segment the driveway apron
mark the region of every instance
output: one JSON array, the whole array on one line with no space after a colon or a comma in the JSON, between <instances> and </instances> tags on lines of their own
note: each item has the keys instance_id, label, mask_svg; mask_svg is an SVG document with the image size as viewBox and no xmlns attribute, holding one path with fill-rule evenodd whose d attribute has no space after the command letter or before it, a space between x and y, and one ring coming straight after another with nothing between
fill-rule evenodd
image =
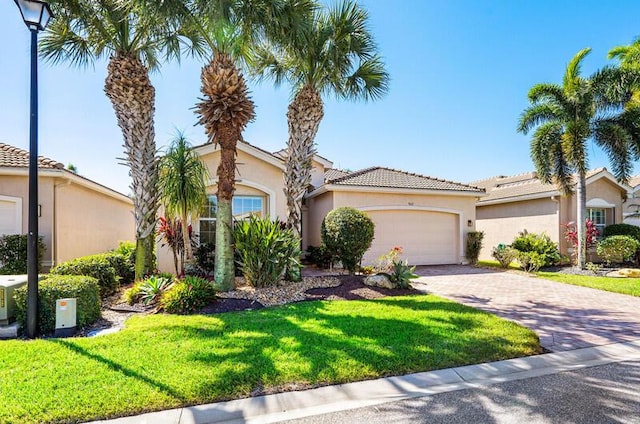
<instances>
[{"instance_id":1,"label":"driveway apron","mask_svg":"<svg viewBox=\"0 0 640 424\"><path fill-rule=\"evenodd\" d=\"M542 346L550 351L555 352L628 341L640 340L640 298L556 282L523 274L456 265L419 267L415 272L421 277L413 282L415 288L436 295L512 320L535 331L539 336Z\"/></svg>"}]
</instances>

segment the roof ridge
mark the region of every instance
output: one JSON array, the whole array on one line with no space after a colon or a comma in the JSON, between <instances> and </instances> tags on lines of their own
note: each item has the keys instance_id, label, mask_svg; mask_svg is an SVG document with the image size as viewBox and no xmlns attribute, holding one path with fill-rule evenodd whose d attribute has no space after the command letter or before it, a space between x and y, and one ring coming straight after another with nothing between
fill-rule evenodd
<instances>
[{"instance_id":1,"label":"roof ridge","mask_svg":"<svg viewBox=\"0 0 640 424\"><path fill-rule=\"evenodd\" d=\"M482 190L481 188L473 186L472 185L456 181L439 178L423 174L401 170L393 168L385 167L377 167L379 168L402 173L408 175L424 178L440 182L455 184L468 187Z\"/></svg>"},{"instance_id":2,"label":"roof ridge","mask_svg":"<svg viewBox=\"0 0 640 424\"><path fill-rule=\"evenodd\" d=\"M339 182L345 179L355 177L369 172L380 168L382 168L378 166L374 166L372 167L364 168L360 170L354 171L346 174L346 175L327 181L327 183Z\"/></svg>"}]
</instances>

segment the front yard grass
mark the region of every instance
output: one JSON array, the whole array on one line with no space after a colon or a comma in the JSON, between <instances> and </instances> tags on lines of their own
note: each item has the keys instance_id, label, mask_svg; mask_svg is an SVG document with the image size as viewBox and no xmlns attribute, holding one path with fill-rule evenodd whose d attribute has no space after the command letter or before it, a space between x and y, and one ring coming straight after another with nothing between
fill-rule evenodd
<instances>
[{"instance_id":1,"label":"front yard grass","mask_svg":"<svg viewBox=\"0 0 640 424\"><path fill-rule=\"evenodd\" d=\"M595 276L590 276L565 274L554 272L541 272L535 273L540 277L554 281L569 284L581 286L623 294L640 297L640 278L619 278Z\"/></svg>"},{"instance_id":2,"label":"front yard grass","mask_svg":"<svg viewBox=\"0 0 640 424\"><path fill-rule=\"evenodd\" d=\"M249 396L266 392L368 379L531 355L540 352L538 337L530 330L492 315L431 295L391 297L373 301L324 301L304 302L260 310L202 316L153 315L131 318L122 332L94 338L46 339L31 341L0 341L0 423L72 422L120 416Z\"/></svg>"}]
</instances>

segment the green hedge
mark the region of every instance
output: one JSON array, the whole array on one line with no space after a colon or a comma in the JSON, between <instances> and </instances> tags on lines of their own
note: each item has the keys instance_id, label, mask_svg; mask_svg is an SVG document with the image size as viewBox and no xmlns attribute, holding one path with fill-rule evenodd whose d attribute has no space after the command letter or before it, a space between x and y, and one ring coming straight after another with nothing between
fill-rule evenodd
<instances>
[{"instance_id":1,"label":"green hedge","mask_svg":"<svg viewBox=\"0 0 640 424\"><path fill-rule=\"evenodd\" d=\"M616 235L630 236L640 242L640 227L623 223L618 224L614 224L606 226L603 231L603 238L605 238Z\"/></svg>"},{"instance_id":2,"label":"green hedge","mask_svg":"<svg viewBox=\"0 0 640 424\"><path fill-rule=\"evenodd\" d=\"M27 274L27 243L28 235L15 235L5 235L0 237L0 275L6 275ZM38 237L38 271L41 272L41 265L43 253L45 249L42 237Z\"/></svg>"},{"instance_id":3,"label":"green hedge","mask_svg":"<svg viewBox=\"0 0 640 424\"><path fill-rule=\"evenodd\" d=\"M56 300L64 298L77 298L77 327L81 328L92 324L100 318L100 300L98 283L96 279L88 276L58 275L49 275L39 282L38 294L39 298L38 307L38 331L42 334L49 334L55 331L55 314ZM17 288L14 295L16 300L16 318L23 329L26 325L27 293L27 286Z\"/></svg>"},{"instance_id":4,"label":"green hedge","mask_svg":"<svg viewBox=\"0 0 640 424\"><path fill-rule=\"evenodd\" d=\"M100 288L100 296L104 298L114 293L118 285L118 279L115 268L112 265L111 258L106 257L110 254L101 254L77 258L60 264L51 269L51 274L62 275L81 275L93 277L98 280L98 284Z\"/></svg>"}]
</instances>

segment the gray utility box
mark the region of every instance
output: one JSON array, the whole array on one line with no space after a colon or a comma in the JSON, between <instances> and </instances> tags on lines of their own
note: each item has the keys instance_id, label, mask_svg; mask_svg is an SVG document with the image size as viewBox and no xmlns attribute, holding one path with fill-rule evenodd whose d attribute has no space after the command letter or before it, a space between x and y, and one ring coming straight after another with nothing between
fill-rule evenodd
<instances>
[{"instance_id":1,"label":"gray utility box","mask_svg":"<svg viewBox=\"0 0 640 424\"><path fill-rule=\"evenodd\" d=\"M16 303L13 297L15 289L16 289L27 284L27 275L2 275L0 278L0 325L7 325L15 320Z\"/></svg>"},{"instance_id":2,"label":"gray utility box","mask_svg":"<svg viewBox=\"0 0 640 424\"><path fill-rule=\"evenodd\" d=\"M68 337L73 335L76 330L76 313L77 299L75 298L56 299L56 315L55 330L54 337Z\"/></svg>"}]
</instances>

